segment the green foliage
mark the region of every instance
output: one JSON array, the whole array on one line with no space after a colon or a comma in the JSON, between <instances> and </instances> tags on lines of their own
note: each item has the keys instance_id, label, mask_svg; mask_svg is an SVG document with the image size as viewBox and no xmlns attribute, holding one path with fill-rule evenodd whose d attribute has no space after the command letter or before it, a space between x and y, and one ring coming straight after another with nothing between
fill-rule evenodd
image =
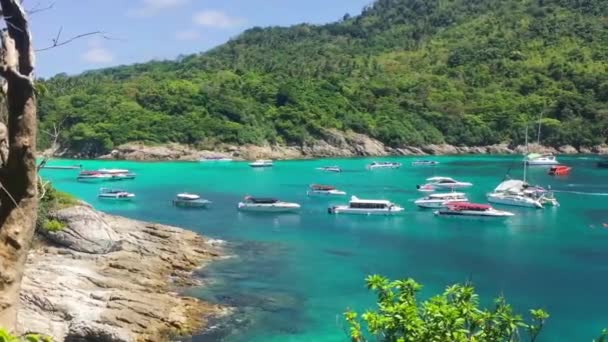
<instances>
[{"instance_id":1,"label":"green foliage","mask_svg":"<svg viewBox=\"0 0 608 342\"><path fill-rule=\"evenodd\" d=\"M429 342L433 341L474 342L487 342L514 341L520 338L520 329L528 332L531 341L535 341L549 315L543 309L531 310L532 322L527 324L520 315L516 315L503 296L494 300L494 307L490 309L479 308L479 298L471 284L450 286L441 294L421 303L417 301L416 295L423 287L412 279L391 281L379 275L371 275L366 280L368 288L377 294L378 310L368 311L361 315L351 311L345 312L345 318L350 328L350 337L353 342L367 341L366 332L376 337L368 339L390 342ZM366 330L362 327L361 322L366 323Z\"/></svg>"},{"instance_id":2,"label":"green foliage","mask_svg":"<svg viewBox=\"0 0 608 342\"><path fill-rule=\"evenodd\" d=\"M57 232L63 230L66 226L64 223L54 219L48 219L43 223L42 228L45 230L51 232Z\"/></svg>"},{"instance_id":3,"label":"green foliage","mask_svg":"<svg viewBox=\"0 0 608 342\"><path fill-rule=\"evenodd\" d=\"M525 123L536 122L541 114L552 125L543 132L543 142L552 145L569 144L579 146L605 143L608 135L608 33L606 1L552 0L379 0L355 17L346 16L339 22L318 26L303 24L290 27L252 28L229 42L206 53L181 57L174 61L157 61L90 72L74 77L58 75L41 83L45 91L40 93L41 129L49 129L53 123L64 122L61 144L84 154L95 155L107 152L117 145L131 141L154 143L174 142L209 145L220 143L276 143L303 144L323 136L325 129L350 130L370 135L391 146L416 145L445 142L458 145L479 145L506 142L522 143Z\"/></svg>"},{"instance_id":4,"label":"green foliage","mask_svg":"<svg viewBox=\"0 0 608 342\"><path fill-rule=\"evenodd\" d=\"M36 228L55 232L65 228L65 224L52 219L50 221L48 217L50 211L65 208L76 205L79 203L77 199L70 194L56 190L51 183L45 183L43 191L44 191L44 197L39 201Z\"/></svg>"},{"instance_id":5,"label":"green foliage","mask_svg":"<svg viewBox=\"0 0 608 342\"><path fill-rule=\"evenodd\" d=\"M53 338L39 334L27 334L21 337L15 336L10 333L4 329L0 328L0 342L53 342Z\"/></svg>"}]
</instances>

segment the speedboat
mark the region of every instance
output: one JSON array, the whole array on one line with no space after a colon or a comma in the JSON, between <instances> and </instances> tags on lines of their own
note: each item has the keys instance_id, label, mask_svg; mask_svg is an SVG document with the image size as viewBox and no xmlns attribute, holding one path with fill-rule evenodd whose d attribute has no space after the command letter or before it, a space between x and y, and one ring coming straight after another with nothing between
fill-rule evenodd
<instances>
[{"instance_id":1,"label":"speedboat","mask_svg":"<svg viewBox=\"0 0 608 342\"><path fill-rule=\"evenodd\" d=\"M104 199L122 201L130 201L135 198L135 194L131 193L128 192L124 190L105 188L101 188L97 198Z\"/></svg>"},{"instance_id":2,"label":"speedboat","mask_svg":"<svg viewBox=\"0 0 608 342\"><path fill-rule=\"evenodd\" d=\"M313 184L313 186L312 184L307 192L308 197L309 196L342 196L346 195L346 192L339 190L332 186Z\"/></svg>"},{"instance_id":3,"label":"speedboat","mask_svg":"<svg viewBox=\"0 0 608 342\"><path fill-rule=\"evenodd\" d=\"M478 204L466 202L452 202L447 204L445 208L440 209L434 212L437 216L460 216L483 217L493 217L498 218L502 217L504 218L514 216L514 214L510 212L506 211L496 210L492 206L483 204Z\"/></svg>"},{"instance_id":4,"label":"speedboat","mask_svg":"<svg viewBox=\"0 0 608 342\"><path fill-rule=\"evenodd\" d=\"M258 198L250 196L246 196L243 201L238 203L238 209L242 211L259 212L271 212L275 213L290 212L294 212L299 211L301 206L299 204L295 203L284 202L277 199L271 198Z\"/></svg>"},{"instance_id":5,"label":"speedboat","mask_svg":"<svg viewBox=\"0 0 608 342\"><path fill-rule=\"evenodd\" d=\"M353 195L348 205L333 206L327 209L329 214L347 214L370 215L396 215L402 213L405 209L387 200L372 200L360 199Z\"/></svg>"},{"instance_id":6,"label":"speedboat","mask_svg":"<svg viewBox=\"0 0 608 342\"><path fill-rule=\"evenodd\" d=\"M365 167L369 170L380 169L395 169L399 168L403 165L402 164L397 162L375 162L375 161Z\"/></svg>"},{"instance_id":7,"label":"speedboat","mask_svg":"<svg viewBox=\"0 0 608 342\"><path fill-rule=\"evenodd\" d=\"M106 181L111 180L112 176L111 174L101 173L97 171L81 171L77 177L77 181L82 182L97 182Z\"/></svg>"},{"instance_id":8,"label":"speedboat","mask_svg":"<svg viewBox=\"0 0 608 342\"><path fill-rule=\"evenodd\" d=\"M560 164L559 163L554 155L550 154L544 154L532 153L527 155L524 161L527 165L534 166L553 165L555 165Z\"/></svg>"},{"instance_id":9,"label":"speedboat","mask_svg":"<svg viewBox=\"0 0 608 342\"><path fill-rule=\"evenodd\" d=\"M126 169L107 169L103 168L96 171L97 172L106 175L107 175L111 176L107 178L107 180L112 181L130 180L135 179L136 175L136 174Z\"/></svg>"},{"instance_id":10,"label":"speedboat","mask_svg":"<svg viewBox=\"0 0 608 342\"><path fill-rule=\"evenodd\" d=\"M273 167L273 161L271 160L257 160L249 164L250 167L255 168L266 168Z\"/></svg>"},{"instance_id":11,"label":"speedboat","mask_svg":"<svg viewBox=\"0 0 608 342\"><path fill-rule=\"evenodd\" d=\"M205 199L202 199L199 195L195 194L185 193L181 193L176 195L176 197L173 201L173 205L180 207L197 208L204 208L213 202Z\"/></svg>"},{"instance_id":12,"label":"speedboat","mask_svg":"<svg viewBox=\"0 0 608 342\"><path fill-rule=\"evenodd\" d=\"M204 157L199 160L201 162L229 162L233 161L233 159L219 155L217 156L210 156Z\"/></svg>"},{"instance_id":13,"label":"speedboat","mask_svg":"<svg viewBox=\"0 0 608 342\"><path fill-rule=\"evenodd\" d=\"M432 177L427 179L428 184L416 186L419 190L423 187L428 188L432 187L436 189L458 189L467 188L473 186L473 184L469 182L463 182L455 180L449 177Z\"/></svg>"},{"instance_id":14,"label":"speedboat","mask_svg":"<svg viewBox=\"0 0 608 342\"><path fill-rule=\"evenodd\" d=\"M439 164L440 163L436 161L426 160L417 160L412 162L412 166L434 166Z\"/></svg>"},{"instance_id":15,"label":"speedboat","mask_svg":"<svg viewBox=\"0 0 608 342\"><path fill-rule=\"evenodd\" d=\"M338 166L326 166L324 167L320 167L316 169L318 170L328 172L333 172L338 173L342 172L341 168Z\"/></svg>"},{"instance_id":16,"label":"speedboat","mask_svg":"<svg viewBox=\"0 0 608 342\"><path fill-rule=\"evenodd\" d=\"M542 196L537 191L536 187L531 187L523 181L519 180L508 180L499 184L492 193L487 194L487 200L492 203L514 206L534 208L543 208L543 204L541 200Z\"/></svg>"},{"instance_id":17,"label":"speedboat","mask_svg":"<svg viewBox=\"0 0 608 342\"><path fill-rule=\"evenodd\" d=\"M468 197L463 193L453 192L451 193L442 193L432 194L417 200L413 203L422 208L442 208L451 202L468 202Z\"/></svg>"},{"instance_id":18,"label":"speedboat","mask_svg":"<svg viewBox=\"0 0 608 342\"><path fill-rule=\"evenodd\" d=\"M572 169L571 167L564 165L555 165L550 168L548 172L549 175L558 176L560 176L569 175Z\"/></svg>"}]
</instances>

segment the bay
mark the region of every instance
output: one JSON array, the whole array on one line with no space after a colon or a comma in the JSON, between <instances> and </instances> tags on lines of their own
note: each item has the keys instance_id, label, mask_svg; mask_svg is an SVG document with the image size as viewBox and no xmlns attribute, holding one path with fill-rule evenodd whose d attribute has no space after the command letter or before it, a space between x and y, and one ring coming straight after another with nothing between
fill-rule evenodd
<instances>
[{"instance_id":1,"label":"bay","mask_svg":"<svg viewBox=\"0 0 608 342\"><path fill-rule=\"evenodd\" d=\"M420 298L440 292L449 284L473 280L486 305L491 305L491 299L503 293L522 315L530 308L543 307L551 314L540 341L589 341L608 325L608 314L605 290L608 283L608 230L602 225L608 222L608 170L595 169L593 156L559 157L562 162L575 168L570 176L556 178L546 175L546 168L530 168L531 182L555 189L561 206L542 210L502 207L518 214L513 218L497 221L437 218L429 211L417 209L412 202L422 196L414 186L433 176L449 176L476 184L468 193L472 201L485 202L485 193L493 189L510 169L512 177L521 177L520 156L445 156L431 158L442 163L435 167L413 167L411 157L277 161L273 169L253 170L245 163L196 163L174 162L144 163L123 161L53 160L52 165L83 164L86 169L108 167L127 168L138 174L137 180L111 184L136 193L137 199L132 203L101 203L96 197L100 185L77 183L75 171L43 170L43 177L52 181L56 187L74 195L109 213L184 227L210 237L228 240L238 257L216 263L200 272L200 276L212 281L207 287L189 290L187 294L237 307L236 315L211 332L193 337L192 341L347 341L341 313L348 307L360 310L374 307L374 298L364 287L365 275L377 273L394 278L412 277L425 285ZM347 202L347 198L330 200L306 197L306 190L310 183L330 184L361 198L386 198L407 208L401 217L356 217L327 215L328 205ZM253 215L236 211L236 203L246 194L260 196L271 196L303 204L301 214ZM175 194L182 191L198 192L214 203L208 210L180 210L169 203ZM367 171L364 166L373 160L399 161L405 165L400 169ZM341 174L324 173L314 168L337 164L345 170Z\"/></svg>"}]
</instances>

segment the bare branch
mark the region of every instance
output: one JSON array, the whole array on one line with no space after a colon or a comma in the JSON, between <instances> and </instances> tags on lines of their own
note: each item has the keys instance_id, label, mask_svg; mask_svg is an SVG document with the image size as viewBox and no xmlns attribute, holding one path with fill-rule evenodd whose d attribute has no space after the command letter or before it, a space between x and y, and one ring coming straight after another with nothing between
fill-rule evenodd
<instances>
[{"instance_id":1,"label":"bare branch","mask_svg":"<svg viewBox=\"0 0 608 342\"><path fill-rule=\"evenodd\" d=\"M31 16L34 14L52 9L54 7L55 3L53 2L48 5L45 7L41 7L40 1L35 7L31 9L26 11L30 17Z\"/></svg>"},{"instance_id":2,"label":"bare branch","mask_svg":"<svg viewBox=\"0 0 608 342\"><path fill-rule=\"evenodd\" d=\"M104 32L100 31L95 31L77 35L63 41L60 41L60 36L62 32L62 28L61 27L56 37L51 41L54 42L50 46L43 48L35 50L37 52L45 51L58 47L68 44L78 39L85 37L96 35L100 35L103 37L102 38L110 40L111 38L105 35Z\"/></svg>"}]
</instances>

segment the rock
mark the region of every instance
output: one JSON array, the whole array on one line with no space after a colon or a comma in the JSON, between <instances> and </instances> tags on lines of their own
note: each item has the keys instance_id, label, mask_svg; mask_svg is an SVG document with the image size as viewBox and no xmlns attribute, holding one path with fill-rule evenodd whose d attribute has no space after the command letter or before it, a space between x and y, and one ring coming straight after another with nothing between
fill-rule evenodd
<instances>
[{"instance_id":1,"label":"rock","mask_svg":"<svg viewBox=\"0 0 608 342\"><path fill-rule=\"evenodd\" d=\"M43 231L47 238L53 242L63 247L76 251L94 254L104 254L112 251L116 246L119 239L117 235L113 230L96 211L89 207L85 206L75 206L50 213L49 217L63 223L67 226L60 231L54 232Z\"/></svg>"},{"instance_id":2,"label":"rock","mask_svg":"<svg viewBox=\"0 0 608 342\"><path fill-rule=\"evenodd\" d=\"M558 152L555 148L548 146L539 145L535 143L531 143L527 147L524 145L519 145L514 149L515 153L522 154L526 153L527 152L532 153L553 154L557 154Z\"/></svg>"},{"instance_id":3,"label":"rock","mask_svg":"<svg viewBox=\"0 0 608 342\"><path fill-rule=\"evenodd\" d=\"M437 145L432 144L421 148L423 151L429 154L436 155L457 154L458 154L458 152L457 148L451 145L445 144Z\"/></svg>"},{"instance_id":4,"label":"rock","mask_svg":"<svg viewBox=\"0 0 608 342\"><path fill-rule=\"evenodd\" d=\"M559 153L566 154L576 154L580 152L577 149L570 145L563 145L558 148Z\"/></svg>"},{"instance_id":5,"label":"rock","mask_svg":"<svg viewBox=\"0 0 608 342\"><path fill-rule=\"evenodd\" d=\"M594 153L603 154L608 154L608 145L604 144L603 145L599 145L592 148L592 152Z\"/></svg>"},{"instance_id":6,"label":"rock","mask_svg":"<svg viewBox=\"0 0 608 342\"><path fill-rule=\"evenodd\" d=\"M594 153L591 148L587 147L585 147L581 146L580 148L579 146L579 152L583 154L589 154Z\"/></svg>"},{"instance_id":7,"label":"rock","mask_svg":"<svg viewBox=\"0 0 608 342\"><path fill-rule=\"evenodd\" d=\"M509 148L508 144L494 144L496 145L491 145L486 147L486 149L487 153L492 154L513 154L514 152L513 150Z\"/></svg>"},{"instance_id":8,"label":"rock","mask_svg":"<svg viewBox=\"0 0 608 342\"><path fill-rule=\"evenodd\" d=\"M120 248L111 249L104 254L93 254L77 251L56 244L48 245L43 240L39 246L30 250L21 286L20 305L17 315L17 332L34 331L51 336L57 341L105 341L118 342L153 341L168 341L168 336L177 333L187 333L205 326L210 319L230 313L230 309L202 302L192 298L179 296L174 284L192 284L192 272L204 266L222 255L222 241L208 240L192 232L168 226L141 222L95 212L85 206L60 210L56 215L71 227L83 225L85 221L94 228L111 231L115 236L108 241L120 241ZM88 240L91 236L73 235L69 247L86 245L90 242L73 241L80 239ZM80 226L73 232L79 232L83 230Z\"/></svg>"}]
</instances>

